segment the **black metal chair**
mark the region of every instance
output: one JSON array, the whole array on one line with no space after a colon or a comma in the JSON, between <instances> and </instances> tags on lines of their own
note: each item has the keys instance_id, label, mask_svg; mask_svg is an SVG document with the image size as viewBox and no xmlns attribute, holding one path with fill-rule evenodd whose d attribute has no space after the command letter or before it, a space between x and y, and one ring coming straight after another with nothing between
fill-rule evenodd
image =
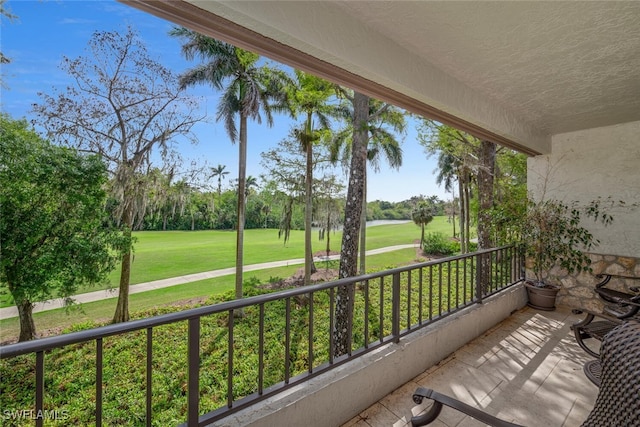
<instances>
[{"instance_id":1,"label":"black metal chair","mask_svg":"<svg viewBox=\"0 0 640 427\"><path fill-rule=\"evenodd\" d=\"M593 409L582 427L610 427L614 426L635 427L640 427L640 322L632 319L614 328L603 339L600 356L600 364L602 369L600 389ZM425 398L433 399L434 403L430 410L423 414L412 418L411 422L413 427L426 425L434 421L440 413L444 404L491 426L498 427L518 427L518 425L504 421L458 400L438 393L430 389L419 387L413 395L414 402L418 404Z\"/></svg>"},{"instance_id":2,"label":"black metal chair","mask_svg":"<svg viewBox=\"0 0 640 427\"><path fill-rule=\"evenodd\" d=\"M603 280L595 285L595 292L601 299L607 303L603 309L603 313L594 313L587 310L573 310L574 314L586 313L585 318L572 326L577 342L587 353L595 357L599 356L597 348L604 337L607 334L615 327L627 319L633 318L638 316L640 311L640 288L636 287L629 287L634 294L627 293L611 289L606 287L612 277L611 275L599 275ZM594 365L589 372L585 366L585 372L588 375L598 373ZM598 378L590 376L589 378L593 380ZM627 277L630 279L637 279L633 277Z\"/></svg>"}]
</instances>

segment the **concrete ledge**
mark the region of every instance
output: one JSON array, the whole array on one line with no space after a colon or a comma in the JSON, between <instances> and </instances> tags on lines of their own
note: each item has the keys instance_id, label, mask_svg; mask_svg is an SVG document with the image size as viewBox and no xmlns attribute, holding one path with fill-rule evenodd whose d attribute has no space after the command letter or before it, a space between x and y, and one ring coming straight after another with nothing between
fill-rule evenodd
<instances>
[{"instance_id":1,"label":"concrete ledge","mask_svg":"<svg viewBox=\"0 0 640 427\"><path fill-rule=\"evenodd\" d=\"M523 307L527 301L526 292L522 284L518 284L505 291L486 299L482 304L476 304L438 322L404 337L399 344L391 343L322 375L230 416L211 426L242 426L265 427L295 425L316 426L338 426L354 417L363 410L445 358L456 350L510 316L512 312Z\"/></svg>"}]
</instances>

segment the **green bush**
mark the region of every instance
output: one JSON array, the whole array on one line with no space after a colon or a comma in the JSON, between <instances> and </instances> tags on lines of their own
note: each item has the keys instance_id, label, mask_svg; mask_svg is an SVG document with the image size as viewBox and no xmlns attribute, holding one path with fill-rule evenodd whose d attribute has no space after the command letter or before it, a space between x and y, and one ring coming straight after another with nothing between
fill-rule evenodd
<instances>
[{"instance_id":1,"label":"green bush","mask_svg":"<svg viewBox=\"0 0 640 427\"><path fill-rule=\"evenodd\" d=\"M441 233L426 233L423 243L423 253L426 254L438 255L442 255L446 256L451 255L459 251L459 243L452 241L446 237Z\"/></svg>"}]
</instances>

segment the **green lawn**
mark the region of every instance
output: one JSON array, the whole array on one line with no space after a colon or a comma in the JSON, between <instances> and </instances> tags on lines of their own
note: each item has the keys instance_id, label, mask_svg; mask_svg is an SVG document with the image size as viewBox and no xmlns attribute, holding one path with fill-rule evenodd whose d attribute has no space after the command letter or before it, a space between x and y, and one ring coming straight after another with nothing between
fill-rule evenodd
<instances>
[{"instance_id":1,"label":"green lawn","mask_svg":"<svg viewBox=\"0 0 640 427\"><path fill-rule=\"evenodd\" d=\"M132 285L155 280L212 270L233 267L235 263L235 231L146 231L133 233L136 238L134 259L131 276ZM269 229L254 229L245 231L245 265L304 257L304 232L300 230L292 230L290 239L286 245L279 239L277 230ZM381 225L367 228L367 250L412 243L420 237L420 228L411 222L402 224ZM211 288L218 292L223 292L233 287L233 275L222 278L190 284L181 295L174 295L176 287L157 291L164 299L157 300L146 292L144 299L151 298L150 303L140 307L135 306L133 300L142 299L140 294L132 295L131 311L155 305L204 295L201 290ZM436 217L432 223L428 225L427 231L451 235L451 226L444 217ZM257 276L268 280L269 275L285 277L292 274L300 265L283 271L277 269L272 272L246 273L245 277ZM119 279L119 268L110 275L110 284L80 289L78 293L89 292L117 286ZM331 232L331 250L339 251L342 236L342 232ZM14 304L8 292L0 295L0 307L7 307ZM110 314L94 313L92 308L90 318L106 318L110 316L113 308L104 308L105 312ZM313 244L314 252L324 250L326 242L314 239ZM390 261L385 266L394 266L394 255L383 255ZM3 321L0 325L5 326Z\"/></svg>"},{"instance_id":2,"label":"green lawn","mask_svg":"<svg viewBox=\"0 0 640 427\"><path fill-rule=\"evenodd\" d=\"M134 247L134 260L132 265L131 284L135 284L206 271L233 267L235 263L235 243L236 235L234 231L147 231L133 233L137 240ZM300 230L293 230L289 241L285 246L278 236L278 231L273 229L252 229L245 231L244 265L248 265L281 260L304 258L304 232ZM411 222L409 223L376 226L367 228L367 250L396 245L409 244L420 237L420 228ZM426 229L431 232L440 232L450 235L452 226L446 222L446 217L436 217ZM119 281L119 268L115 269L109 277L109 284L83 288L77 293L82 293L111 288L116 288ZM332 232L330 238L332 250L339 251L342 236L341 232ZM0 308L14 305L11 297L4 293L0 298ZM324 250L327 242L318 240L314 235L313 246L314 252Z\"/></svg>"},{"instance_id":3,"label":"green lawn","mask_svg":"<svg viewBox=\"0 0 640 427\"><path fill-rule=\"evenodd\" d=\"M207 297L235 289L233 275L230 275L131 295L129 305L132 313L141 311L164 305L169 305L177 303L188 304L190 300ZM82 304L70 310L58 309L34 314L34 319L38 333L59 333L73 325L84 324L91 322L109 322L115 310L116 298L111 298L105 300ZM411 263L415 258L415 249L405 249L367 257L368 270L376 270L394 267ZM285 278L291 276L301 265L246 272L245 279L255 277L262 282L267 283L271 277ZM19 325L18 318L0 320L0 342L17 337L19 332ZM325 268L326 264L322 262L316 264L318 269ZM337 269L337 261L332 261L331 265Z\"/></svg>"}]
</instances>

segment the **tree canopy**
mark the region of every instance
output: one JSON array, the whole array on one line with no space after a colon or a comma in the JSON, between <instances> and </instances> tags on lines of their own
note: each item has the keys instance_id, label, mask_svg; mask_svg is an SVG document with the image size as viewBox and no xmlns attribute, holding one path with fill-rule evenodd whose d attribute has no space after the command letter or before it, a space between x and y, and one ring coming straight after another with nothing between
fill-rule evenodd
<instances>
[{"instance_id":1,"label":"tree canopy","mask_svg":"<svg viewBox=\"0 0 640 427\"><path fill-rule=\"evenodd\" d=\"M122 246L122 239L109 224L105 208L106 194L104 188L107 178L106 167L97 155L79 155L75 150L56 146L40 138L24 120L16 121L2 114L0 122L0 283L11 293L19 312L21 329L20 341L35 338L35 328L32 316L33 303L55 296L69 298L82 285L101 282L115 266L114 249Z\"/></svg>"}]
</instances>

